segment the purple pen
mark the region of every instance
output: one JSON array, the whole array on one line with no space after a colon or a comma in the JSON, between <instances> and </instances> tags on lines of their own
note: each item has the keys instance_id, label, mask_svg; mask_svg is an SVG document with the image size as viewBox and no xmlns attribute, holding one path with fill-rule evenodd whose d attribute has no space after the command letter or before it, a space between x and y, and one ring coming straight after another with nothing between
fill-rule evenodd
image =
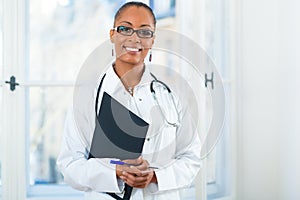
<instances>
[{"instance_id":1,"label":"purple pen","mask_svg":"<svg viewBox=\"0 0 300 200\"><path fill-rule=\"evenodd\" d=\"M122 165L133 166L137 166L139 165L129 164L122 161L116 160L110 160L110 164ZM159 169L156 167L150 167L152 166L148 167L148 168L153 169Z\"/></svg>"},{"instance_id":2,"label":"purple pen","mask_svg":"<svg viewBox=\"0 0 300 200\"><path fill-rule=\"evenodd\" d=\"M110 164L123 165L134 166L134 165L126 163L122 161L114 160L110 160Z\"/></svg>"}]
</instances>

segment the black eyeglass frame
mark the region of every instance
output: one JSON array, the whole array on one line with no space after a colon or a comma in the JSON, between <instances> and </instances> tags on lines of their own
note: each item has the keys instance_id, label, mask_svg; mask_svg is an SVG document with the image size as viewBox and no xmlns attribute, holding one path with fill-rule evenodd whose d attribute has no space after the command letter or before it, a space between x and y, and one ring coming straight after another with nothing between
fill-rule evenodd
<instances>
[{"instance_id":1,"label":"black eyeglass frame","mask_svg":"<svg viewBox=\"0 0 300 200\"><path fill-rule=\"evenodd\" d=\"M135 32L139 38L145 39L149 39L153 37L154 35L154 31L147 29L133 29L133 28L121 25L122 26L118 26L111 29L114 30L115 30L122 35L127 36L132 36ZM142 38L140 34L141 30L142 32L144 31L148 31L152 34L148 37L143 37L142 35ZM131 30L131 33L129 34L125 34L120 31L121 28L126 28L127 30Z\"/></svg>"}]
</instances>

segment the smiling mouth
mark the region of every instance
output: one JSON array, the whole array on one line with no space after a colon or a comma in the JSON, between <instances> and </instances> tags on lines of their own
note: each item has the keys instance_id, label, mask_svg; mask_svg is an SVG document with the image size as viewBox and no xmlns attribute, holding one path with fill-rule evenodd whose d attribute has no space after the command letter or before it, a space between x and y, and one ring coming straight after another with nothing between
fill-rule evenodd
<instances>
[{"instance_id":1,"label":"smiling mouth","mask_svg":"<svg viewBox=\"0 0 300 200\"><path fill-rule=\"evenodd\" d=\"M123 46L123 49L124 47L126 51L134 52L138 52L142 51L142 48L129 47Z\"/></svg>"}]
</instances>

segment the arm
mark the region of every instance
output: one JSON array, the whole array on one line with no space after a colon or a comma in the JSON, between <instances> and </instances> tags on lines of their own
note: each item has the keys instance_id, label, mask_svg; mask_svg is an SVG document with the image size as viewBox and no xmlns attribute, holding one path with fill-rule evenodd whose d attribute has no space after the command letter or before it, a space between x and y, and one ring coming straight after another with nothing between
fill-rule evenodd
<instances>
[{"instance_id":1,"label":"arm","mask_svg":"<svg viewBox=\"0 0 300 200\"><path fill-rule=\"evenodd\" d=\"M169 190L178 189L191 185L200 169L201 166L200 161L200 150L197 148L195 148L197 142L193 142L192 147L186 151L177 156L172 160L170 165L163 167L155 172L157 181L157 185L153 185L148 189L152 192L157 192ZM199 156L197 155L199 152Z\"/></svg>"},{"instance_id":2,"label":"arm","mask_svg":"<svg viewBox=\"0 0 300 200\"><path fill-rule=\"evenodd\" d=\"M94 158L88 159L88 150L86 146L83 141L81 141L75 121L72 109L68 114L66 119L65 130L62 143L61 151L57 160L57 164L63 175L66 183L67 183L74 188L79 190L86 191L91 190L101 192L121 192L123 189L123 182L116 178L116 170L114 165L110 165L108 159L96 159Z\"/></svg>"},{"instance_id":3,"label":"arm","mask_svg":"<svg viewBox=\"0 0 300 200\"><path fill-rule=\"evenodd\" d=\"M191 185L194 179L199 171L201 166L201 162L200 155L201 145L197 130L189 113L187 109L179 109L180 116L180 125L177 129L176 134L176 147L175 154L171 158L167 164L154 163L155 166L160 166L160 169L154 171L157 179L157 184L149 184L149 192L157 192L176 189L182 188Z\"/></svg>"}]
</instances>

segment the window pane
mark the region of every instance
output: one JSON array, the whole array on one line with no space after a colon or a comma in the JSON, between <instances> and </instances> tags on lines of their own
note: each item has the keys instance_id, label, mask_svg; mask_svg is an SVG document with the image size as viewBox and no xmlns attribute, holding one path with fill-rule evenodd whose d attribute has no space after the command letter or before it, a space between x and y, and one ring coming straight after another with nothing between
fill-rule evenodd
<instances>
[{"instance_id":1,"label":"window pane","mask_svg":"<svg viewBox=\"0 0 300 200\"><path fill-rule=\"evenodd\" d=\"M205 11L204 15L205 21L205 27L202 34L206 36L205 37L203 43L205 44L205 48L210 57L212 58L223 80L224 79L228 79L229 74L228 57L228 32L227 1L220 2L216 0L203 0L205 7ZM228 135L226 131L229 131L224 128L220 139L214 150L210 154L207 159L207 183L210 185L223 183L223 180L226 178L224 169L227 169L228 161L229 156L227 151L225 151L226 143L225 145L226 140L225 135ZM226 118L225 124L229 124L229 118ZM224 91L227 98L229 95L228 91ZM225 110L229 110L228 106ZM222 184L221 187L225 187ZM210 195L210 192L207 193Z\"/></svg>"},{"instance_id":2,"label":"window pane","mask_svg":"<svg viewBox=\"0 0 300 200\"><path fill-rule=\"evenodd\" d=\"M165 1L157 0L150 0L150 5L152 8L155 14L157 19L160 19L166 17L174 16L175 14L175 0L163 0Z\"/></svg>"},{"instance_id":3,"label":"window pane","mask_svg":"<svg viewBox=\"0 0 300 200\"><path fill-rule=\"evenodd\" d=\"M112 22L114 10L119 7L123 0L117 0L113 1L109 0L57 0L30 0L30 66L28 70L28 80L46 80L53 81L57 80L64 81L74 81L77 73L81 65L92 50L99 45L103 41L109 39L109 29L113 26Z\"/></svg>"},{"instance_id":4,"label":"window pane","mask_svg":"<svg viewBox=\"0 0 300 200\"><path fill-rule=\"evenodd\" d=\"M27 107L26 119L25 123L29 125L28 129L30 136L30 184L41 184L58 183L62 182L62 177L56 168L56 159L60 149L61 139L63 132L64 123L67 110L72 100L72 87L66 87L56 88L58 87L44 88L37 87L26 90L28 98L26 103Z\"/></svg>"},{"instance_id":5,"label":"window pane","mask_svg":"<svg viewBox=\"0 0 300 200\"><path fill-rule=\"evenodd\" d=\"M217 160L216 156L217 148L215 147L212 152L211 152L207 158L207 172L206 176L207 184L214 184L216 181L216 162Z\"/></svg>"},{"instance_id":6,"label":"window pane","mask_svg":"<svg viewBox=\"0 0 300 200\"><path fill-rule=\"evenodd\" d=\"M96 47L109 38L109 30L112 26L113 12L126 0L75 0L30 0L29 11L30 30L29 39L30 43L29 66L26 70L26 79L29 81L48 81L52 83L64 81L68 81L75 82L76 76L82 64L87 57ZM55 163L60 147L60 140L63 134L63 127L67 108L72 101L72 89L66 87L62 88L36 87L26 89L27 100L26 101L26 124L28 124L27 131L30 136L29 145L29 179L30 185L39 184L54 184L62 182L62 176L57 172Z\"/></svg>"}]
</instances>

